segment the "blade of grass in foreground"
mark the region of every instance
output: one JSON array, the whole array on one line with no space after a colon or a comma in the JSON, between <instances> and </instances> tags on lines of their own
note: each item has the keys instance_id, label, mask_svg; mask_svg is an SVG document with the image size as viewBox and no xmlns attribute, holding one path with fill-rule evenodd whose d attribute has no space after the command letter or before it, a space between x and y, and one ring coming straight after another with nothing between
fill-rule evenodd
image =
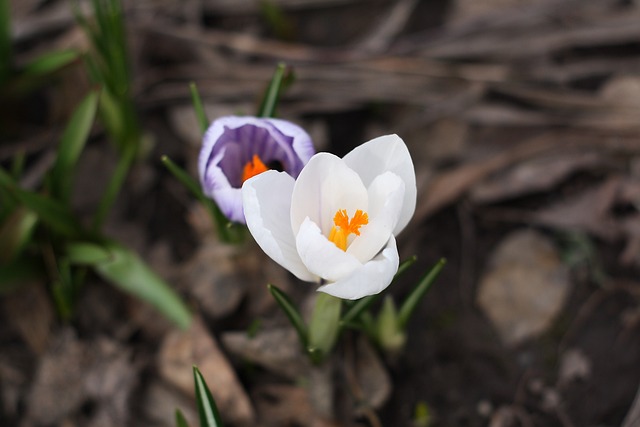
<instances>
[{"instance_id":1,"label":"blade of grass in foreground","mask_svg":"<svg viewBox=\"0 0 640 427\"><path fill-rule=\"evenodd\" d=\"M419 283L409 295L404 302L398 312L398 323L401 328L405 329L411 315L412 315L420 301L428 291L446 264L446 260L442 258L423 277Z\"/></svg>"},{"instance_id":2,"label":"blade of grass in foreground","mask_svg":"<svg viewBox=\"0 0 640 427\"><path fill-rule=\"evenodd\" d=\"M189 86L193 105L197 120L202 134L204 134L209 126L209 122L197 87L195 82L191 82Z\"/></svg>"},{"instance_id":3,"label":"blade of grass in foreground","mask_svg":"<svg viewBox=\"0 0 640 427\"><path fill-rule=\"evenodd\" d=\"M51 171L52 187L52 192L57 196L59 200L68 201L71 193L72 180L76 165L80 155L86 143L94 121L98 103L98 93L93 92L86 96L74 112L66 128L61 140L55 162Z\"/></svg>"},{"instance_id":4,"label":"blade of grass in foreground","mask_svg":"<svg viewBox=\"0 0 640 427\"><path fill-rule=\"evenodd\" d=\"M212 395L201 373L198 368L194 366L193 370L197 403L200 420L200 427L221 427L223 426L220 415Z\"/></svg>"},{"instance_id":5,"label":"blade of grass in foreground","mask_svg":"<svg viewBox=\"0 0 640 427\"><path fill-rule=\"evenodd\" d=\"M12 45L10 23L10 13L9 0L0 0L0 86L9 78L11 72L12 56Z\"/></svg>"},{"instance_id":6,"label":"blade of grass in foreground","mask_svg":"<svg viewBox=\"0 0 640 427\"><path fill-rule=\"evenodd\" d=\"M158 276L133 252L113 242L109 242L101 245L93 243L76 243L68 245L67 252L70 262L90 266L101 276L121 289L153 305L168 318L175 322L179 327L186 329L191 321L191 314L180 298L167 283Z\"/></svg>"},{"instance_id":7,"label":"blade of grass in foreground","mask_svg":"<svg viewBox=\"0 0 640 427\"><path fill-rule=\"evenodd\" d=\"M274 285L268 284L268 289L276 301L284 312L295 329L304 348L308 348L308 331L305 323L301 315L287 294Z\"/></svg>"},{"instance_id":8,"label":"blade of grass in foreground","mask_svg":"<svg viewBox=\"0 0 640 427\"><path fill-rule=\"evenodd\" d=\"M263 117L274 117L276 113L276 110L280 95L282 91L286 68L285 63L279 63L261 102L258 112L258 116Z\"/></svg>"}]
</instances>

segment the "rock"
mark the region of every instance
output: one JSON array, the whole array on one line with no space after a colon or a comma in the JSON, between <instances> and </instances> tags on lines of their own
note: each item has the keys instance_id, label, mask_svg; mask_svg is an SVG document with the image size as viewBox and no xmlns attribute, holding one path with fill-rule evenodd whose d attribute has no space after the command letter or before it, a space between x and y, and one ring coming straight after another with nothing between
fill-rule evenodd
<instances>
[{"instance_id":1,"label":"rock","mask_svg":"<svg viewBox=\"0 0 640 427\"><path fill-rule=\"evenodd\" d=\"M249 337L246 332L229 332L222 335L222 342L224 346L230 352L248 361L256 364L272 372L292 380L298 379L305 374L309 366L306 357L301 351L301 344L295 331L291 328L283 328L260 331L253 337Z\"/></svg>"},{"instance_id":2,"label":"rock","mask_svg":"<svg viewBox=\"0 0 640 427\"><path fill-rule=\"evenodd\" d=\"M492 255L486 272L480 282L477 298L478 304L495 326L503 342L508 345L515 345L546 330L561 309L570 289L568 269L561 262L558 252L548 238L532 230L525 230L512 233L503 240Z\"/></svg>"},{"instance_id":3,"label":"rock","mask_svg":"<svg viewBox=\"0 0 640 427\"><path fill-rule=\"evenodd\" d=\"M175 412L179 409L185 417L190 426L194 426L198 425L198 418L197 407L193 399L180 391L160 380L156 380L146 388L144 398L142 411L149 424L155 427L175 427Z\"/></svg>"},{"instance_id":4,"label":"rock","mask_svg":"<svg viewBox=\"0 0 640 427\"><path fill-rule=\"evenodd\" d=\"M54 425L71 416L85 404L90 404L93 409L90 424L96 426L127 425L129 413L129 398L137 379L137 369L130 361L130 352L118 343L107 338L98 338L89 342L79 341L71 329L63 329L53 340L40 362L33 381L27 414L27 420L34 424Z\"/></svg>"},{"instance_id":5,"label":"rock","mask_svg":"<svg viewBox=\"0 0 640 427\"><path fill-rule=\"evenodd\" d=\"M251 424L255 417L254 410L231 365L212 336L208 332L200 319L194 318L189 331L175 331L169 334L162 343L158 359L158 365L161 377L170 384L176 387L184 393L195 397L192 366L198 366L210 389L222 416L232 422L240 424Z\"/></svg>"}]
</instances>

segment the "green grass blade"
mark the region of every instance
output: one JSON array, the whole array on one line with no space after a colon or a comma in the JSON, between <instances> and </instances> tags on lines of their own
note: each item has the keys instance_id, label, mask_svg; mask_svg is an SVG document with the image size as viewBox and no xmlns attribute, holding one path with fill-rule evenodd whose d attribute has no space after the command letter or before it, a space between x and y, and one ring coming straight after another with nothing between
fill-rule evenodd
<instances>
[{"instance_id":1,"label":"green grass blade","mask_svg":"<svg viewBox=\"0 0 640 427\"><path fill-rule=\"evenodd\" d=\"M188 423L187 423L186 419L182 413L178 408L175 413L175 415L176 427L189 427Z\"/></svg>"},{"instance_id":2,"label":"green grass blade","mask_svg":"<svg viewBox=\"0 0 640 427\"><path fill-rule=\"evenodd\" d=\"M133 252L115 243L111 242L100 245L89 243L76 243L68 245L67 252L70 263L89 265L104 279L125 291L151 304L180 327L184 329L189 326L191 319L191 314L180 298L165 281L158 276Z\"/></svg>"},{"instance_id":3,"label":"green grass blade","mask_svg":"<svg viewBox=\"0 0 640 427\"><path fill-rule=\"evenodd\" d=\"M193 369L196 397L201 427L221 427L223 426L220 415L212 395L201 373L198 368L194 366Z\"/></svg>"},{"instance_id":4,"label":"green grass blade","mask_svg":"<svg viewBox=\"0 0 640 427\"><path fill-rule=\"evenodd\" d=\"M12 50L11 27L9 0L0 0L0 85L7 81L11 73L11 66L13 61Z\"/></svg>"},{"instance_id":5,"label":"green grass blade","mask_svg":"<svg viewBox=\"0 0 640 427\"><path fill-rule=\"evenodd\" d=\"M226 243L238 243L243 241L246 233L244 227L240 225L231 223L220 210L213 200L207 197L203 192L199 184L186 172L165 155L160 159L164 165L180 183L186 187L194 196L201 203L205 206L210 213L216 226L219 238Z\"/></svg>"},{"instance_id":6,"label":"green grass blade","mask_svg":"<svg viewBox=\"0 0 640 427\"><path fill-rule=\"evenodd\" d=\"M365 311L371 306L374 301L378 298L379 294L363 297L348 307L340 322L341 324L341 328L354 326L356 321L361 315ZM404 273L408 268L416 262L417 258L415 255L405 261L399 266L398 270L394 276L394 280Z\"/></svg>"},{"instance_id":7,"label":"green grass blade","mask_svg":"<svg viewBox=\"0 0 640 427\"><path fill-rule=\"evenodd\" d=\"M98 93L92 92L84 98L74 112L62 136L58 150L57 157L51 172L52 184L52 193L57 196L59 200L68 201L70 197L72 184L72 180L77 162L89 136L93 124L98 103Z\"/></svg>"},{"instance_id":8,"label":"green grass blade","mask_svg":"<svg viewBox=\"0 0 640 427\"><path fill-rule=\"evenodd\" d=\"M43 195L23 190L16 186L13 180L7 172L0 168L0 187L3 191L12 196L14 200L22 204L27 208L34 212L42 222L46 224L56 231L68 237L76 237L82 235L82 231L79 223L69 210L67 206L55 200Z\"/></svg>"},{"instance_id":9,"label":"green grass blade","mask_svg":"<svg viewBox=\"0 0 640 427\"><path fill-rule=\"evenodd\" d=\"M287 317L298 334L300 340L303 347L308 348L309 340L307 327L300 313L297 309L292 301L287 294L274 285L268 284L267 286L269 291L272 295Z\"/></svg>"},{"instance_id":10,"label":"green grass blade","mask_svg":"<svg viewBox=\"0 0 640 427\"><path fill-rule=\"evenodd\" d=\"M401 329L405 329L409 319L417 307L422 298L424 297L446 264L446 260L442 258L425 274L418 284L405 300L398 313L398 323Z\"/></svg>"},{"instance_id":11,"label":"green grass blade","mask_svg":"<svg viewBox=\"0 0 640 427\"><path fill-rule=\"evenodd\" d=\"M80 56L80 52L75 50L68 49L54 52L49 52L38 57L28 64L26 66L22 71L25 76L32 77L38 77L45 76L52 73L77 60Z\"/></svg>"},{"instance_id":12,"label":"green grass blade","mask_svg":"<svg viewBox=\"0 0 640 427\"><path fill-rule=\"evenodd\" d=\"M279 63L269 85L266 90L260 105L258 112L258 116L263 117L274 117L282 88L286 67L285 63Z\"/></svg>"},{"instance_id":13,"label":"green grass blade","mask_svg":"<svg viewBox=\"0 0 640 427\"><path fill-rule=\"evenodd\" d=\"M38 220L37 215L31 211L23 207L18 207L0 226L0 263L5 264L16 258L30 240Z\"/></svg>"},{"instance_id":14,"label":"green grass blade","mask_svg":"<svg viewBox=\"0 0 640 427\"><path fill-rule=\"evenodd\" d=\"M198 124L203 135L208 128L209 123L197 86L194 81L189 84L192 101Z\"/></svg>"},{"instance_id":15,"label":"green grass blade","mask_svg":"<svg viewBox=\"0 0 640 427\"><path fill-rule=\"evenodd\" d=\"M98 232L106 220L108 214L118 195L130 169L135 159L137 147L129 144L121 154L114 171L107 185L107 187L101 199L93 220L92 229Z\"/></svg>"}]
</instances>

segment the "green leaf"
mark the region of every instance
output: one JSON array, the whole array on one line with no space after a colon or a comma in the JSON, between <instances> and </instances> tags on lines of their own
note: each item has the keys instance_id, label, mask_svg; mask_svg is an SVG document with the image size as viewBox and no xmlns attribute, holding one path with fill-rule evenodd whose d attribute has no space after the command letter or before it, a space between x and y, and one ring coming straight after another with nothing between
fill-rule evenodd
<instances>
[{"instance_id":1,"label":"green leaf","mask_svg":"<svg viewBox=\"0 0 640 427\"><path fill-rule=\"evenodd\" d=\"M9 216L0 227L0 264L5 264L11 261L17 257L29 241L37 223L38 218L36 214L29 210L23 207L17 207Z\"/></svg>"},{"instance_id":2,"label":"green leaf","mask_svg":"<svg viewBox=\"0 0 640 427\"><path fill-rule=\"evenodd\" d=\"M163 156L161 159L162 162L178 181L188 189L207 209L210 213L216 226L219 238L226 243L238 243L244 241L245 231L245 227L241 225L231 223L220 210L213 200L207 197L203 192L200 186L192 177L176 164L167 156Z\"/></svg>"},{"instance_id":3,"label":"green leaf","mask_svg":"<svg viewBox=\"0 0 640 427\"><path fill-rule=\"evenodd\" d=\"M117 197L131 167L134 162L137 148L129 144L121 154L114 171L107 185L107 187L101 199L93 219L92 228L95 232L99 231L104 223L111 208Z\"/></svg>"},{"instance_id":4,"label":"green leaf","mask_svg":"<svg viewBox=\"0 0 640 427\"><path fill-rule=\"evenodd\" d=\"M73 62L80 57L80 52L75 50L68 49L65 50L50 52L44 54L38 57L24 67L22 70L23 75L30 77L36 77L45 76L52 73Z\"/></svg>"},{"instance_id":5,"label":"green leaf","mask_svg":"<svg viewBox=\"0 0 640 427\"><path fill-rule=\"evenodd\" d=\"M101 276L121 289L151 304L180 327L187 328L191 320L189 311L180 298L170 287L167 283L158 276L133 252L113 242L109 242L102 245L91 243L76 243L68 245L67 252L70 261L75 264L89 265Z\"/></svg>"},{"instance_id":6,"label":"green leaf","mask_svg":"<svg viewBox=\"0 0 640 427\"><path fill-rule=\"evenodd\" d=\"M340 316L342 303L341 299L319 291L309 326L309 343L308 348L314 350L318 350L320 354L320 358L313 361L318 363L330 352L338 338L340 330Z\"/></svg>"},{"instance_id":7,"label":"green leaf","mask_svg":"<svg viewBox=\"0 0 640 427\"><path fill-rule=\"evenodd\" d=\"M390 296L386 296L377 320L376 329L376 337L379 344L382 348L391 353L397 353L403 348L406 342L406 334L403 328L401 328L398 322L398 316L394 301Z\"/></svg>"},{"instance_id":8,"label":"green leaf","mask_svg":"<svg viewBox=\"0 0 640 427\"><path fill-rule=\"evenodd\" d=\"M417 257L418 256L414 255L413 256L401 263L395 275L393 280L395 280L417 261Z\"/></svg>"},{"instance_id":9,"label":"green leaf","mask_svg":"<svg viewBox=\"0 0 640 427\"><path fill-rule=\"evenodd\" d=\"M446 263L446 259L442 258L423 277L418 284L405 300L399 311L398 318L398 323L401 329L405 329L409 319L417 307L422 298L424 297L440 273Z\"/></svg>"},{"instance_id":10,"label":"green leaf","mask_svg":"<svg viewBox=\"0 0 640 427\"><path fill-rule=\"evenodd\" d=\"M203 135L209 126L209 122L205 112L201 98L195 82L191 82L189 85L192 101L197 120L200 127L201 132Z\"/></svg>"},{"instance_id":11,"label":"green leaf","mask_svg":"<svg viewBox=\"0 0 640 427\"><path fill-rule=\"evenodd\" d=\"M351 326L351 327L355 326L355 322L359 319L363 312L367 310L379 296L381 294L377 294L365 297L358 300L347 309L340 322L342 328ZM414 255L402 263L399 267L395 275L393 280L395 280L407 270L412 265L417 261L417 257Z\"/></svg>"},{"instance_id":12,"label":"green leaf","mask_svg":"<svg viewBox=\"0 0 640 427\"><path fill-rule=\"evenodd\" d=\"M17 201L38 215L39 219L56 231L68 237L76 237L81 235L82 231L78 222L66 206L55 200L43 195L23 190L15 186L12 178L4 170L0 168L0 187L2 187Z\"/></svg>"},{"instance_id":13,"label":"green leaf","mask_svg":"<svg viewBox=\"0 0 640 427\"><path fill-rule=\"evenodd\" d=\"M286 315L292 325L298 334L301 343L303 347L307 348L309 343L307 327L300 313L297 309L295 305L285 292L274 285L268 283L267 288Z\"/></svg>"},{"instance_id":14,"label":"green leaf","mask_svg":"<svg viewBox=\"0 0 640 427\"><path fill-rule=\"evenodd\" d=\"M52 192L61 200L68 202L71 193L72 181L78 159L85 145L92 127L94 120L98 102L98 93L92 92L84 98L74 112L62 136L58 151L56 160L51 171L52 187Z\"/></svg>"},{"instance_id":15,"label":"green leaf","mask_svg":"<svg viewBox=\"0 0 640 427\"><path fill-rule=\"evenodd\" d=\"M366 311L377 298L378 298L379 294L367 296L358 300L352 305L348 309L340 321L341 327L353 326L355 321L360 317L362 313Z\"/></svg>"},{"instance_id":16,"label":"green leaf","mask_svg":"<svg viewBox=\"0 0 640 427\"><path fill-rule=\"evenodd\" d=\"M25 257L21 257L6 265L0 265L0 295L2 295L13 291L17 289L21 286L35 279L42 278L44 275L44 271L41 263L39 259L34 259Z\"/></svg>"},{"instance_id":17,"label":"green leaf","mask_svg":"<svg viewBox=\"0 0 640 427\"><path fill-rule=\"evenodd\" d=\"M10 9L9 0L0 0L0 85L4 83L9 77L11 73L11 66L13 61L12 50L11 28Z\"/></svg>"},{"instance_id":18,"label":"green leaf","mask_svg":"<svg viewBox=\"0 0 640 427\"><path fill-rule=\"evenodd\" d=\"M258 111L258 116L263 117L274 117L276 112L277 103L278 103L283 84L283 80L285 75L286 65L283 63L279 63L270 83L265 92Z\"/></svg>"},{"instance_id":19,"label":"green leaf","mask_svg":"<svg viewBox=\"0 0 640 427\"><path fill-rule=\"evenodd\" d=\"M198 368L194 366L193 369L196 397L201 427L222 427L223 425L214 399L201 373Z\"/></svg>"},{"instance_id":20,"label":"green leaf","mask_svg":"<svg viewBox=\"0 0 640 427\"><path fill-rule=\"evenodd\" d=\"M186 419L182 413L178 408L175 413L176 425L176 427L189 427L188 423L187 423Z\"/></svg>"}]
</instances>

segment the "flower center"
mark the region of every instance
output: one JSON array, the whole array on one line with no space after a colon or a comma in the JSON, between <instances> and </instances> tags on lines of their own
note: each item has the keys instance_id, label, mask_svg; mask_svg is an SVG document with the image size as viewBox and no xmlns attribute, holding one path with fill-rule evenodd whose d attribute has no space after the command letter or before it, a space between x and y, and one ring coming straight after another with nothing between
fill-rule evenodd
<instances>
[{"instance_id":1,"label":"flower center","mask_svg":"<svg viewBox=\"0 0 640 427\"><path fill-rule=\"evenodd\" d=\"M335 244L339 248L346 252L347 244L347 239L349 235L354 234L358 236L360 235L360 227L368 224L368 214L358 209L350 221L346 209L341 209L336 212L333 220L335 225L332 228L329 235L329 240Z\"/></svg>"},{"instance_id":2,"label":"flower center","mask_svg":"<svg viewBox=\"0 0 640 427\"><path fill-rule=\"evenodd\" d=\"M242 181L243 183L247 180L259 174L270 169L265 165L257 154L254 154L251 160L245 164L243 170Z\"/></svg>"}]
</instances>

